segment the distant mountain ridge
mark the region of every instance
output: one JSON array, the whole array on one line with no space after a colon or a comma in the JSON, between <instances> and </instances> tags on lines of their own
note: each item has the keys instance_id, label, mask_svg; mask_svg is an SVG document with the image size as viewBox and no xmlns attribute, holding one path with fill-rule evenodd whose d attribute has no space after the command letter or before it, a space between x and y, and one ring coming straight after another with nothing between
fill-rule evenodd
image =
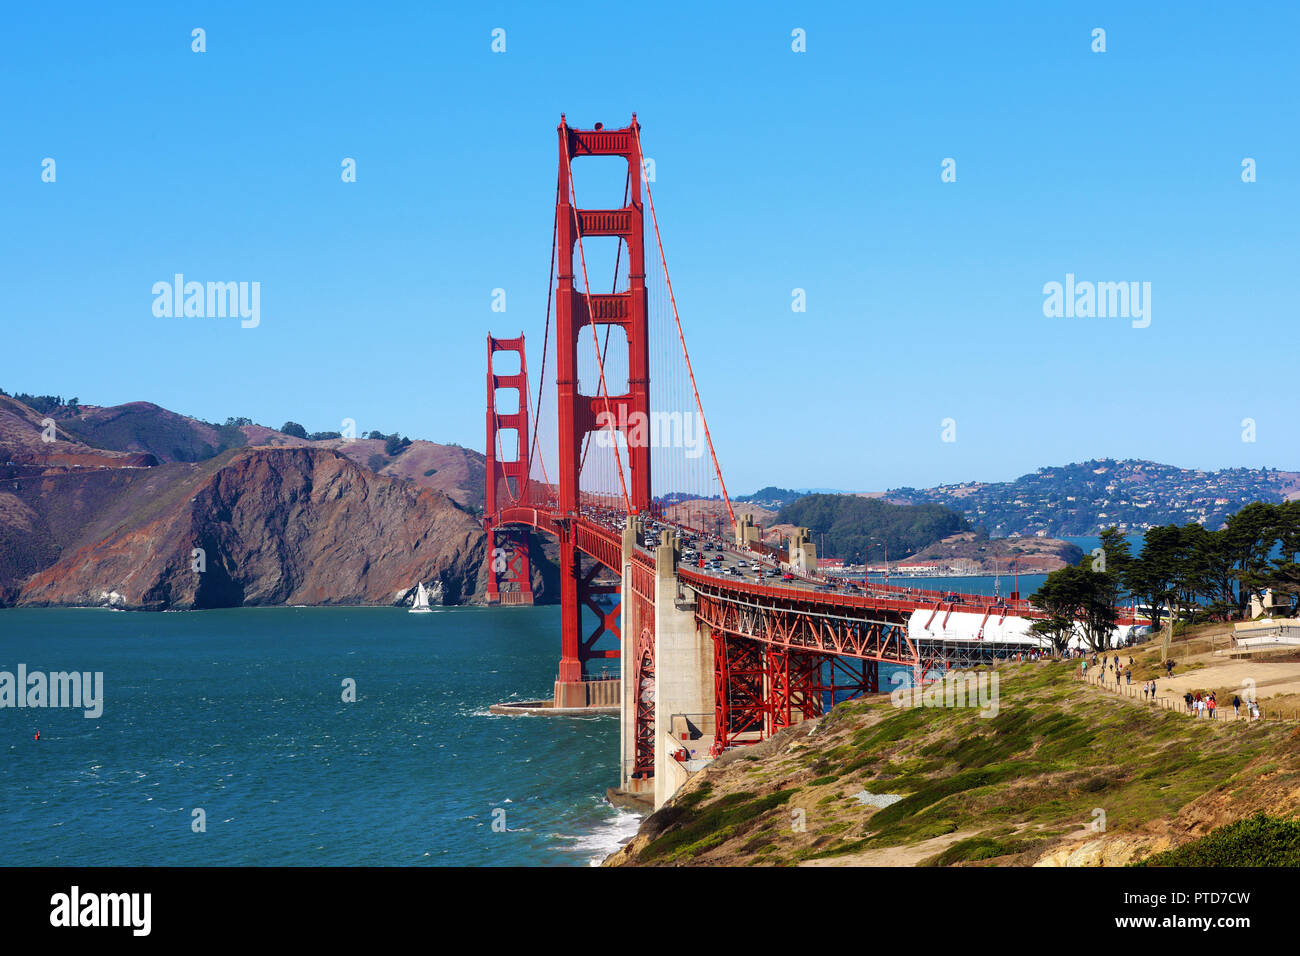
<instances>
[{"instance_id":1,"label":"distant mountain ridge","mask_svg":"<svg viewBox=\"0 0 1300 956\"><path fill-rule=\"evenodd\" d=\"M423 441L331 438L311 441L235 418L217 426L144 401L103 408L53 396L10 396L0 391L0 604L83 604L156 609L284 603L401 603L418 580L432 585L448 604L475 600L483 596L485 535L474 513L482 499L484 456L469 449ZM540 546L534 556L534 591L540 600L551 599L547 559ZM194 549L202 549L207 569L197 572L192 566Z\"/></svg>"},{"instance_id":2,"label":"distant mountain ridge","mask_svg":"<svg viewBox=\"0 0 1300 956\"><path fill-rule=\"evenodd\" d=\"M1114 525L1127 532L1141 532L1156 525L1197 523L1216 531L1232 513L1255 501L1275 503L1300 497L1300 472L1243 468L1208 471L1181 468L1143 460L1094 459L1089 461L1044 468L1010 482L949 484L927 489L897 488L886 493L887 500L918 504L941 504L961 512L975 526L985 528L990 535L1088 536Z\"/></svg>"},{"instance_id":3,"label":"distant mountain ridge","mask_svg":"<svg viewBox=\"0 0 1300 956\"><path fill-rule=\"evenodd\" d=\"M154 456L158 462L203 462L232 449L252 446L312 447L339 451L369 470L447 494L464 507L481 507L484 492L485 458L480 452L458 446L414 439L394 455L387 454L384 439L332 437L315 440L300 438L243 418L228 418L225 424L216 424L177 413L150 402L138 401L115 406L88 405L56 396L11 395L0 391L0 426L0 453L21 451L20 458L44 462L57 451L100 454L122 453ZM58 450L42 439L40 421L53 420L58 433ZM4 429L4 417L15 423L21 421L24 427Z\"/></svg>"}]
</instances>

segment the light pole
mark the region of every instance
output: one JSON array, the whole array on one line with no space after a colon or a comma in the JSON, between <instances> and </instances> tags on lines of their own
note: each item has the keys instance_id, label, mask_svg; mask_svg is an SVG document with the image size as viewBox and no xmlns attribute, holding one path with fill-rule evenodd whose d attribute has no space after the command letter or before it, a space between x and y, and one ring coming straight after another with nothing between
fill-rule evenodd
<instances>
[{"instance_id":1,"label":"light pole","mask_svg":"<svg viewBox=\"0 0 1300 956\"><path fill-rule=\"evenodd\" d=\"M872 537L870 540L874 543L881 543L884 551L885 568L884 577L885 588L888 589L890 572L888 556L887 541L886 539ZM864 570L864 577L866 572Z\"/></svg>"}]
</instances>

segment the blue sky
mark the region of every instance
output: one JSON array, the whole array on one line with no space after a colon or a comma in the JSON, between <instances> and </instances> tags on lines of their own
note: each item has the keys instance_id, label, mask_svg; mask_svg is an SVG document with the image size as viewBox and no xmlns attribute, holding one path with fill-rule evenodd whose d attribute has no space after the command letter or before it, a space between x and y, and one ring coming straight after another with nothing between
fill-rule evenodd
<instances>
[{"instance_id":1,"label":"blue sky","mask_svg":"<svg viewBox=\"0 0 1300 956\"><path fill-rule=\"evenodd\" d=\"M359 426L482 448L485 334L542 336L560 111L576 126L623 125L638 112L675 289L715 443L733 494L768 484L864 489L1012 478L1037 467L1102 456L1147 458L1190 467L1300 466L1294 371L1300 165L1295 4L1020 4L953 5L797 4L510 5L360 4L82 4L11 7L0 35L0 223L4 308L0 386L109 404L142 399L214 421L238 414L275 427L289 418L317 431L354 417ZM154 317L152 284L180 272L190 279L260 281L262 322ZM1151 325L1140 330L1123 318L1045 318L1042 287L1070 273L1080 280L1151 282ZM357 183L340 182L342 158L357 159ZM807 313L791 313L791 289L806 289ZM207 53L191 52L192 28L206 29ZM506 314L490 311L495 287L508 290ZM1258 182L1241 182L1242 158L1256 160ZM956 159L957 182L940 182L941 161ZM807 53L791 51L792 29L806 30ZM56 182L41 182L43 158L56 159ZM506 29L506 53L490 51L495 27ZM942 419L956 420L956 442L941 442ZM1106 29L1106 53L1091 52L1095 27ZM1256 442L1242 442L1242 419L1256 421Z\"/></svg>"}]
</instances>

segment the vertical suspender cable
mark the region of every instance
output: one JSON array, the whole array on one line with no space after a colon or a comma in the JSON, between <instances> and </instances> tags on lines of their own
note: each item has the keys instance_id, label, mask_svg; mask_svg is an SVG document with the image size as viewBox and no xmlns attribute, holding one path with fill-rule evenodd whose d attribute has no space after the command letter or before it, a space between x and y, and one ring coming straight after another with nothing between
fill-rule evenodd
<instances>
[{"instance_id":1,"label":"vertical suspender cable","mask_svg":"<svg viewBox=\"0 0 1300 956\"><path fill-rule=\"evenodd\" d=\"M649 182L647 178L645 182L647 200L650 207L656 238L673 313L696 403L729 518L734 528L735 522L734 512L725 485L700 400L683 334L680 320L673 293L654 206ZM632 127L636 142L640 168L644 170L644 161L638 127L634 123Z\"/></svg>"}]
</instances>

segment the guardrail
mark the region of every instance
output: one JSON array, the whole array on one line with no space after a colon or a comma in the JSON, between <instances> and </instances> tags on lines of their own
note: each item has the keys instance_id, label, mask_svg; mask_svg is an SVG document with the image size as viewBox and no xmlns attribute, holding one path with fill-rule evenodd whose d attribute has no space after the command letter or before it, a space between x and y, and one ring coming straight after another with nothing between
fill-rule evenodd
<instances>
[{"instance_id":1,"label":"guardrail","mask_svg":"<svg viewBox=\"0 0 1300 956\"><path fill-rule=\"evenodd\" d=\"M1142 684L1125 683L1116 679L1103 680L1102 675L1082 674L1076 670L1072 675L1073 679L1086 685L1160 709L1183 714L1193 719L1255 722L1268 720L1277 721L1300 721L1300 712L1294 711L1289 714L1279 709L1266 708L1257 701L1258 716L1250 716L1248 701L1242 701L1241 713L1235 713L1231 703L1221 703L1217 701L1213 713L1207 709L1203 715L1193 704L1190 708L1183 696L1158 695L1153 698L1142 694Z\"/></svg>"}]
</instances>

